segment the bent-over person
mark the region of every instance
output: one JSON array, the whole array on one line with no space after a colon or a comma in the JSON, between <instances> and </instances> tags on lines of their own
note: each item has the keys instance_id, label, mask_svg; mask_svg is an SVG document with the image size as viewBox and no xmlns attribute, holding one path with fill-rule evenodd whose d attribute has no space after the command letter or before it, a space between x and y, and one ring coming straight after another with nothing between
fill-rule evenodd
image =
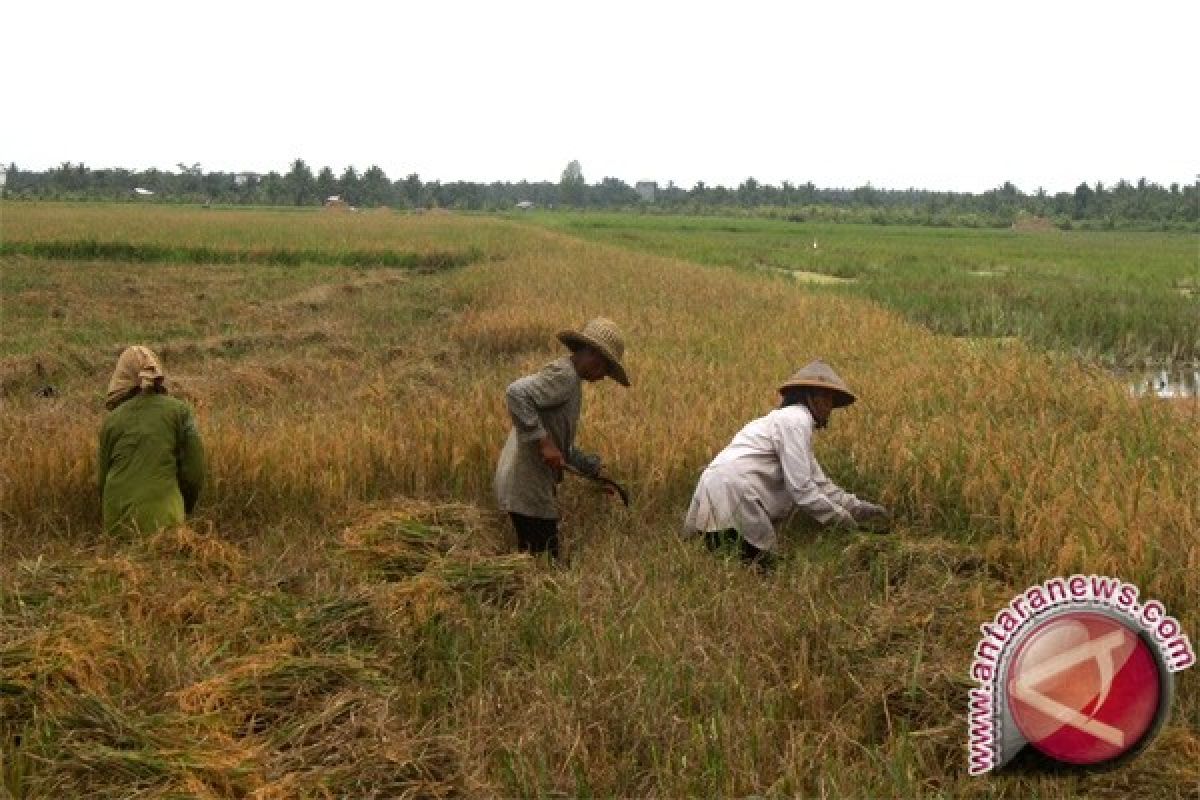
<instances>
[{"instance_id":1,"label":"bent-over person","mask_svg":"<svg viewBox=\"0 0 1200 800\"><path fill-rule=\"evenodd\" d=\"M195 507L204 481L204 452L192 410L182 401L168 395L163 371L157 356L145 346L131 346L122 352L108 386L106 407L110 412L104 420L99 437L98 474L102 503L104 528L108 533L123 529L147 533L182 523Z\"/></svg>"},{"instance_id":2,"label":"bent-over person","mask_svg":"<svg viewBox=\"0 0 1200 800\"><path fill-rule=\"evenodd\" d=\"M601 458L583 452L574 446L582 405L582 381L595 382L609 377L627 388L630 382L623 364L624 344L620 329L609 319L595 317L579 331L562 331L557 337L571 352L544 366L540 371L516 380L506 388L506 403L513 425L499 459L495 477L495 490L499 507L510 515L520 551L549 554L556 560L559 556L557 487L568 465L587 475L600 475Z\"/></svg>"},{"instance_id":3,"label":"bent-over person","mask_svg":"<svg viewBox=\"0 0 1200 800\"><path fill-rule=\"evenodd\" d=\"M884 507L860 499L830 481L814 456L812 438L814 430L826 427L833 409L848 406L857 398L829 365L818 359L803 367L779 387L781 407L745 425L702 473L685 520L686 534L703 534L710 550L736 544L744 561L764 564L777 549L778 536L774 525L797 511L804 512L823 525L850 528L889 516Z\"/></svg>"}]
</instances>

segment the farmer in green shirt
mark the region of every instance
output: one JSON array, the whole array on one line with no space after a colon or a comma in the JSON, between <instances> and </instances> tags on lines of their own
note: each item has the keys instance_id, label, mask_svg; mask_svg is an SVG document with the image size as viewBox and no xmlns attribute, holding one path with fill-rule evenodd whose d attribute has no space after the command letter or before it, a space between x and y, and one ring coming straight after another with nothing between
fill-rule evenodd
<instances>
[{"instance_id":1,"label":"farmer in green shirt","mask_svg":"<svg viewBox=\"0 0 1200 800\"><path fill-rule=\"evenodd\" d=\"M567 466L591 476L600 474L600 459L573 447L582 405L582 381L597 382L608 376L623 386L630 386L623 364L624 345L621 333L612 321L598 317L588 322L581 331L562 331L557 337L572 352L550 363L537 372L514 381L506 390L506 403L513 425L499 460L495 477L495 490L500 508L511 516L520 550L559 557L557 487Z\"/></svg>"},{"instance_id":2,"label":"farmer in green shirt","mask_svg":"<svg viewBox=\"0 0 1200 800\"><path fill-rule=\"evenodd\" d=\"M182 523L195 507L204 479L204 453L193 413L185 403L168 395L164 383L165 377L155 353L143 346L132 346L122 352L108 387L106 406L110 411L102 426L99 442L98 473L102 501L104 529L108 532L125 529L148 533Z\"/></svg>"}]
</instances>

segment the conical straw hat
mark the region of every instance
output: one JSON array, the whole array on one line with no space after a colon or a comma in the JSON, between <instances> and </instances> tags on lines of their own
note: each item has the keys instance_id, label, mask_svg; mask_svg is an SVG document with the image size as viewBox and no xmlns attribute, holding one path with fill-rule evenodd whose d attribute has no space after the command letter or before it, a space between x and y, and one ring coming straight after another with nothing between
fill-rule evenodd
<instances>
[{"instance_id":1,"label":"conical straw hat","mask_svg":"<svg viewBox=\"0 0 1200 800\"><path fill-rule=\"evenodd\" d=\"M842 407L850 405L856 401L856 396L832 367L820 359L811 362L796 372L778 388L781 394L790 388L810 387L827 389L834 392L834 407Z\"/></svg>"},{"instance_id":2,"label":"conical straw hat","mask_svg":"<svg viewBox=\"0 0 1200 800\"><path fill-rule=\"evenodd\" d=\"M587 322L581 331L564 330L558 334L558 339L573 352L583 346L592 347L605 358L609 366L609 376L623 386L629 387L630 383L626 372L621 362L625 349L622 335L615 323L608 319L598 317Z\"/></svg>"}]
</instances>

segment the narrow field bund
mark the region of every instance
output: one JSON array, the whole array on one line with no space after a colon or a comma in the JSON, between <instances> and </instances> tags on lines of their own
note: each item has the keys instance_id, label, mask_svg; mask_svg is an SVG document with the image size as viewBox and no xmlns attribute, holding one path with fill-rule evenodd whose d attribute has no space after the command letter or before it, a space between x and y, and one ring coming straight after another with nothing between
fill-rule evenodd
<instances>
[{"instance_id":1,"label":"narrow field bund","mask_svg":"<svg viewBox=\"0 0 1200 800\"><path fill-rule=\"evenodd\" d=\"M483 259L484 253L479 249L432 251L363 250L333 251L329 250L273 248L265 249L226 249L201 246L173 246L148 243L121 242L82 239L67 241L21 241L0 243L0 256L19 256L50 260L103 261L143 264L152 263L288 266L307 264L353 267L385 267L438 270L464 266Z\"/></svg>"}]
</instances>

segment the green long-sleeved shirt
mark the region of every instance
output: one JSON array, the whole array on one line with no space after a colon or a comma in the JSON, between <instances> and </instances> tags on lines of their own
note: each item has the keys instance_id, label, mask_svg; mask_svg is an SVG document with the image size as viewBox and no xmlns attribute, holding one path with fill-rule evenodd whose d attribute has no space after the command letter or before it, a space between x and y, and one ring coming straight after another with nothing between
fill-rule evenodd
<instances>
[{"instance_id":1,"label":"green long-sleeved shirt","mask_svg":"<svg viewBox=\"0 0 1200 800\"><path fill-rule=\"evenodd\" d=\"M100 430L98 472L105 531L127 526L146 533L181 523L195 507L204 481L204 452L193 413L183 401L163 394L140 394L126 401L108 415Z\"/></svg>"}]
</instances>

